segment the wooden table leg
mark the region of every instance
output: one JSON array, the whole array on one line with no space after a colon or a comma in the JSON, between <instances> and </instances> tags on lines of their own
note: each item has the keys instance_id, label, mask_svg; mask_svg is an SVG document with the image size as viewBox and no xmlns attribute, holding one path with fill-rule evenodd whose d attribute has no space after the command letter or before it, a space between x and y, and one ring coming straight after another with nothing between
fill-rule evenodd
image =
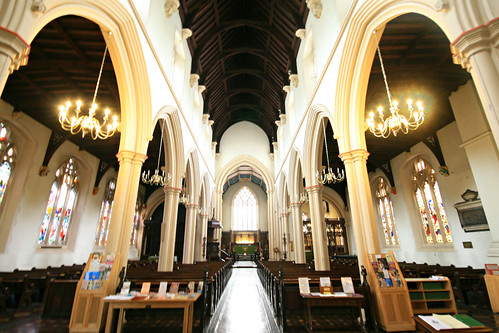
<instances>
[{"instance_id":1,"label":"wooden table leg","mask_svg":"<svg viewBox=\"0 0 499 333\"><path fill-rule=\"evenodd\" d=\"M312 321L311 308L309 300L308 302L307 300L306 305L307 305L308 329L309 332L313 332Z\"/></svg>"},{"instance_id":2,"label":"wooden table leg","mask_svg":"<svg viewBox=\"0 0 499 333\"><path fill-rule=\"evenodd\" d=\"M109 303L108 309L108 313L106 322L105 333L110 333L111 331L112 322L113 318L113 311L114 313L113 303Z\"/></svg>"},{"instance_id":3,"label":"wooden table leg","mask_svg":"<svg viewBox=\"0 0 499 333\"><path fill-rule=\"evenodd\" d=\"M119 314L117 328L117 333L121 333L122 329L123 318L124 308L121 307L119 310Z\"/></svg>"},{"instance_id":4,"label":"wooden table leg","mask_svg":"<svg viewBox=\"0 0 499 333\"><path fill-rule=\"evenodd\" d=\"M184 309L183 324L183 333L190 333L189 326L189 308L188 304L186 305L184 305Z\"/></svg>"}]
</instances>

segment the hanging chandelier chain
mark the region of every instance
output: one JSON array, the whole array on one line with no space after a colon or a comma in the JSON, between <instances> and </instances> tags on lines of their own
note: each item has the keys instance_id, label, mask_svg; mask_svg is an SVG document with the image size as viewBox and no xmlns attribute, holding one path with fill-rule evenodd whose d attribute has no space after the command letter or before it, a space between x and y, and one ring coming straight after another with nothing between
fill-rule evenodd
<instances>
[{"instance_id":1,"label":"hanging chandelier chain","mask_svg":"<svg viewBox=\"0 0 499 333\"><path fill-rule=\"evenodd\" d=\"M374 34L376 42L378 55L382 72L383 77L387 94L389 101L390 108L391 108L393 104L392 103L391 95L387 81L387 79L382 58L380 50L379 43L377 37L377 33L375 29Z\"/></svg>"},{"instance_id":2,"label":"hanging chandelier chain","mask_svg":"<svg viewBox=\"0 0 499 333\"><path fill-rule=\"evenodd\" d=\"M94 106L97 95L98 90L100 83L101 77L103 70L105 60L108 48L106 43L106 45L103 57L102 59L99 73L95 90L92 102L92 106L93 104Z\"/></svg>"},{"instance_id":3,"label":"hanging chandelier chain","mask_svg":"<svg viewBox=\"0 0 499 333\"><path fill-rule=\"evenodd\" d=\"M328 152L328 148L327 143L325 127L324 122L323 120L322 124L324 136L326 152L327 162L328 168L328 172L330 168L330 166Z\"/></svg>"}]
</instances>

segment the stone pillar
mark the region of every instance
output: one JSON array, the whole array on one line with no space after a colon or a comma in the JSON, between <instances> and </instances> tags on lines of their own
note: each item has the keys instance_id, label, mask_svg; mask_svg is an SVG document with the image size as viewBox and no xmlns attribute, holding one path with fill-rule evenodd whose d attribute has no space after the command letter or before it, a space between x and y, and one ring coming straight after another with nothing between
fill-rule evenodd
<instances>
[{"instance_id":1,"label":"stone pillar","mask_svg":"<svg viewBox=\"0 0 499 333\"><path fill-rule=\"evenodd\" d=\"M200 239L199 237L200 243L198 248L198 252L196 256L196 261L203 262L205 262L207 257L207 226L209 215L207 214L200 214L200 219L199 223L201 223L201 228Z\"/></svg>"},{"instance_id":2,"label":"stone pillar","mask_svg":"<svg viewBox=\"0 0 499 333\"><path fill-rule=\"evenodd\" d=\"M0 29L0 91L3 91L6 82L9 75L13 73L13 71L19 69L19 67L27 64L30 47L18 34L7 29Z\"/></svg>"},{"instance_id":3,"label":"stone pillar","mask_svg":"<svg viewBox=\"0 0 499 333\"><path fill-rule=\"evenodd\" d=\"M120 267L125 267L127 263L134 217L142 164L146 158L146 155L130 151L120 151L117 156L120 165L117 180L116 189L114 197L112 214L109 227L108 238L105 251L112 253L120 253Z\"/></svg>"},{"instance_id":4,"label":"stone pillar","mask_svg":"<svg viewBox=\"0 0 499 333\"><path fill-rule=\"evenodd\" d=\"M303 229L303 224L301 210L301 202L296 202L291 204L292 212L291 211L292 216L294 236L294 245L295 261L297 264L301 264L306 263L305 251Z\"/></svg>"},{"instance_id":5,"label":"stone pillar","mask_svg":"<svg viewBox=\"0 0 499 333\"><path fill-rule=\"evenodd\" d=\"M499 40L499 17L485 24L477 27L461 34L451 45L454 63L459 64L470 72L479 95L481 103L491 129L495 142L496 147L499 147L499 95L498 91L499 83L499 64L497 61L499 54L497 47Z\"/></svg>"},{"instance_id":6,"label":"stone pillar","mask_svg":"<svg viewBox=\"0 0 499 333\"><path fill-rule=\"evenodd\" d=\"M306 187L310 200L309 200L311 220L312 237L315 268L316 271L326 271L330 270L330 264L327 243L327 238L322 201L322 185L315 185L313 186Z\"/></svg>"},{"instance_id":7,"label":"stone pillar","mask_svg":"<svg viewBox=\"0 0 499 333\"><path fill-rule=\"evenodd\" d=\"M356 246L359 265L365 265L365 252L372 253L380 253L380 248L372 199L366 163L369 154L366 150L360 149L348 152L344 152L339 155L345 166L346 177L348 180L348 192L353 231Z\"/></svg>"},{"instance_id":8,"label":"stone pillar","mask_svg":"<svg viewBox=\"0 0 499 333\"><path fill-rule=\"evenodd\" d=\"M499 207L496 200L497 190L499 187L499 158L497 148L488 123L482 110L480 102L472 83L468 82L467 84L461 87L449 97L461 138L463 142L460 146L465 150L483 207L489 226L492 243L488 252L489 260L492 263L499 263L499 222Z\"/></svg>"},{"instance_id":9,"label":"stone pillar","mask_svg":"<svg viewBox=\"0 0 499 333\"><path fill-rule=\"evenodd\" d=\"M158 267L158 271L173 271L174 259L175 244L178 208L179 196L182 189L174 187L164 187L165 195L165 201L163 217L163 221L161 227L161 238L159 258Z\"/></svg>"},{"instance_id":10,"label":"stone pillar","mask_svg":"<svg viewBox=\"0 0 499 333\"><path fill-rule=\"evenodd\" d=\"M186 209L185 232L184 236L183 257L182 264L193 264L194 260L195 241L196 219L196 209L197 205L192 203L188 203L185 205Z\"/></svg>"}]
</instances>

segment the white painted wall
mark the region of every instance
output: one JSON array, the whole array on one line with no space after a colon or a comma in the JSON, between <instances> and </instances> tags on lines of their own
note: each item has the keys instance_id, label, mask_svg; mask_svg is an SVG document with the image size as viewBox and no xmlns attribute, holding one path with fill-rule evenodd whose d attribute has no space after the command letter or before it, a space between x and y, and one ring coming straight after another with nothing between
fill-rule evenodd
<instances>
[{"instance_id":1,"label":"white painted wall","mask_svg":"<svg viewBox=\"0 0 499 333\"><path fill-rule=\"evenodd\" d=\"M239 181L239 182L229 187L223 196L223 202L222 207L223 215L223 219L222 223L224 232L232 230L232 207L231 207L234 197L242 187L246 186L252 190L255 195L257 199L258 205L258 218L259 230L264 231L268 231L267 210L267 197L263 189L250 181Z\"/></svg>"},{"instance_id":2,"label":"white painted wall","mask_svg":"<svg viewBox=\"0 0 499 333\"><path fill-rule=\"evenodd\" d=\"M23 269L28 269L35 267L57 266L62 264L85 263L93 248L94 240L101 200L101 196L105 183L101 182L98 194L93 196L92 192L99 163L95 157L84 151L79 151L77 146L69 142L62 143L50 160L48 167L49 171L47 176L40 176L39 172L50 137L50 130L24 114L15 117L11 116L12 107L6 103L0 103L0 118L15 127L23 129L35 138L37 147L34 154L18 160L16 169L23 166L28 166L27 175L23 182L15 184L21 192L19 200L3 208L15 210L7 244L4 252L0 254L0 271L8 271L16 268ZM68 157L75 157L80 171L80 189L76 208L73 212L72 220L68 234L68 245L62 248L53 249L49 248L40 248L37 242L42 220L51 186L54 178L55 171ZM19 152L23 151L22 139L17 142Z\"/></svg>"},{"instance_id":3,"label":"white painted wall","mask_svg":"<svg viewBox=\"0 0 499 333\"><path fill-rule=\"evenodd\" d=\"M216 172L220 172L225 165L234 159L240 156L251 156L259 161L272 172L273 168L273 163L269 156L270 150L269 142L265 133L259 126L247 121L241 121L228 128L220 140L220 155L216 162Z\"/></svg>"},{"instance_id":4,"label":"white painted wall","mask_svg":"<svg viewBox=\"0 0 499 333\"><path fill-rule=\"evenodd\" d=\"M391 160L397 194L391 194L396 222L400 240L400 247L384 247L383 233L379 232L379 239L383 252L393 250L398 261L403 261L433 264L464 266L471 265L476 268L483 268L484 263L488 262L486 254L491 242L490 231L470 232L465 233L461 226L454 204L464 201L460 196L468 189L476 190L476 187L471 169L464 149L459 147L461 141L456 123L453 122L437 132L445 160L451 174L447 177L438 173L439 165L433 154L426 145L420 143L411 148L410 152L402 154ZM420 156L428 161L436 171L436 178L439 184L453 239L453 244L449 246L423 245L416 205L412 197L412 186L410 180L410 174L412 170L412 161L416 156ZM465 249L462 243L466 241L472 241L473 249ZM371 180L380 174L370 174ZM378 222L379 217L376 211Z\"/></svg>"}]
</instances>

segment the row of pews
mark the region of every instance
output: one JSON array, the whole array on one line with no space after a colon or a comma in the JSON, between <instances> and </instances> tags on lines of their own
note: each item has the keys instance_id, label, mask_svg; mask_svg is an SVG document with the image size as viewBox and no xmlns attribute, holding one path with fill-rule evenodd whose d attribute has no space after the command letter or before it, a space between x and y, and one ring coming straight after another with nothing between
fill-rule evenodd
<instances>
[{"instance_id":1,"label":"row of pews","mask_svg":"<svg viewBox=\"0 0 499 333\"><path fill-rule=\"evenodd\" d=\"M42 309L42 315L46 317L62 317L70 315L72 301L77 283L86 264L74 264L70 266L63 265L58 267L36 268L29 270L22 270L16 269L11 272L0 272L0 316L9 318L10 319L20 312L30 312L36 309ZM70 296L64 297L69 294Z\"/></svg>"},{"instance_id":2,"label":"row of pews","mask_svg":"<svg viewBox=\"0 0 499 333\"><path fill-rule=\"evenodd\" d=\"M15 270L11 272L0 272L0 317L11 320L21 313L41 313L42 318L59 318L70 319L72 306L77 285L86 264L69 266L49 267L42 269L34 268L30 270ZM151 292L157 291L160 282L166 281L170 286L172 282L180 282L180 290L186 290L188 282L195 281L197 289L199 281L203 281L203 300L196 302L195 311L199 324L198 330L203 329L216 308L223 292L231 276L233 261L224 262L220 261L191 264L176 264L173 272L157 272L157 262L148 260L128 262L124 280L131 281L131 290L140 291L143 282L151 282Z\"/></svg>"},{"instance_id":3,"label":"row of pews","mask_svg":"<svg viewBox=\"0 0 499 333\"><path fill-rule=\"evenodd\" d=\"M464 267L457 267L453 265L447 266L442 266L438 264L432 265L426 263L418 264L414 262L410 263L404 261L399 263L400 268L404 277L417 277L426 278L435 275L447 276L451 282L455 299L459 303L472 306L490 308L490 302L484 278L485 269L476 269L470 266Z\"/></svg>"},{"instance_id":4,"label":"row of pews","mask_svg":"<svg viewBox=\"0 0 499 333\"><path fill-rule=\"evenodd\" d=\"M308 277L311 292L319 292L319 283L320 277L330 277L334 291L342 291L341 277L351 277L354 283L355 292L364 295L364 302L363 306L366 312L366 322L368 326L374 327L374 317L369 305L370 293L365 276L361 278L356 261L348 260L332 260L330 271L316 271L308 264L297 264L287 261L257 261L257 265L258 275L266 293L272 306L279 325L283 331L298 331L303 330L302 322L304 322L303 301L299 293L298 277Z\"/></svg>"}]
</instances>

